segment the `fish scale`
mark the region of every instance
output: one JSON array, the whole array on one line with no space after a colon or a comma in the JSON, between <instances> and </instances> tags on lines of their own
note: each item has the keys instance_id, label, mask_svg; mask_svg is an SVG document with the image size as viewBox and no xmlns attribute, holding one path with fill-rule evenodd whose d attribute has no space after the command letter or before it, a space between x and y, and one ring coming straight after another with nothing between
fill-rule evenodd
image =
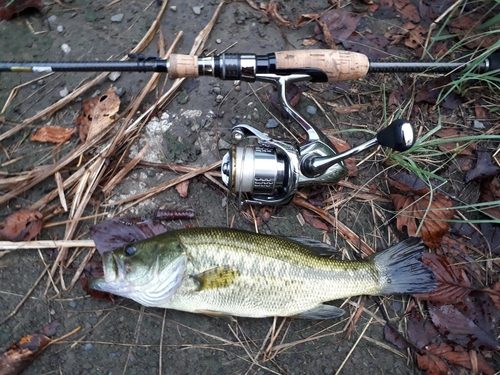
<instances>
[{"instance_id":1,"label":"fish scale","mask_svg":"<svg viewBox=\"0 0 500 375\"><path fill-rule=\"evenodd\" d=\"M419 261L424 248L418 239L410 239L365 260L351 261L337 260L316 256L309 246L315 242L307 239L302 246L299 239L289 240L285 238L226 228L193 228L169 232L114 250L111 255L103 254L104 279L98 279L91 282L91 287L130 298L146 305L212 315L229 315L249 317L294 316L319 319L340 316L343 310L323 303L328 301L362 294L381 295L396 293L415 293L432 290L437 286L433 273ZM168 287L158 289L156 284L169 277ZM120 272L120 267L127 269Z\"/></svg>"}]
</instances>

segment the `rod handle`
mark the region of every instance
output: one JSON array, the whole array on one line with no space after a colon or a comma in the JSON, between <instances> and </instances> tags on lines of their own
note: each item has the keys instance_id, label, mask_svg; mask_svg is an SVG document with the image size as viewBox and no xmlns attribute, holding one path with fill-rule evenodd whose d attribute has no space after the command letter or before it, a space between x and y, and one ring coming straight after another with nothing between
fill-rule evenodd
<instances>
[{"instance_id":1,"label":"rod handle","mask_svg":"<svg viewBox=\"0 0 500 375\"><path fill-rule=\"evenodd\" d=\"M169 60L169 74L174 78L194 77L198 77L199 73L198 64L198 57L191 55L171 54Z\"/></svg>"},{"instance_id":2,"label":"rod handle","mask_svg":"<svg viewBox=\"0 0 500 375\"><path fill-rule=\"evenodd\" d=\"M281 69L314 68L322 71L328 76L328 81L333 82L350 80L363 77L367 74L369 67L369 61L367 56L360 53L337 50L330 50L315 49L311 50L283 51L275 53L276 57L276 68Z\"/></svg>"}]
</instances>

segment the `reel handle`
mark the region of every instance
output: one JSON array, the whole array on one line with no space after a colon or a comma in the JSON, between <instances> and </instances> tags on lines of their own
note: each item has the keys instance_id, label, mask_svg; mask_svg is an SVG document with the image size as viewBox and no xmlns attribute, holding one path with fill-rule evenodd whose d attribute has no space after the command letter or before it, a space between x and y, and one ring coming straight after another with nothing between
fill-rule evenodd
<instances>
[{"instance_id":1,"label":"reel handle","mask_svg":"<svg viewBox=\"0 0 500 375\"><path fill-rule=\"evenodd\" d=\"M301 159L301 172L306 176L312 178L320 176L332 166L375 145L379 144L385 147L388 147L397 151L405 151L411 148L415 141L415 135L412 125L406 120L399 119L394 121L388 126L377 133L376 137L362 144L352 148L345 152L326 156L317 156L313 152Z\"/></svg>"}]
</instances>

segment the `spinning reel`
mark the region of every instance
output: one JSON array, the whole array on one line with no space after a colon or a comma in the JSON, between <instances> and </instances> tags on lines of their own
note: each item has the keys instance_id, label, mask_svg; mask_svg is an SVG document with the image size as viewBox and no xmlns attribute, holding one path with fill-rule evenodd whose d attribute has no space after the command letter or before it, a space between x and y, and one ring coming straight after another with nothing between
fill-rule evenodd
<instances>
[{"instance_id":1,"label":"spinning reel","mask_svg":"<svg viewBox=\"0 0 500 375\"><path fill-rule=\"evenodd\" d=\"M380 145L399 151L405 151L412 147L415 139L412 125L407 120L397 120L378 133L377 137L340 154L323 132L308 122L287 102L285 91L288 83L310 78L308 76L300 75L280 76L268 74L258 78L275 83L280 91L281 104L287 112L303 129L307 135L307 140L295 146L288 142L273 139L266 134L248 125L241 124L232 128L232 139L238 143L223 158L221 169L223 182L231 191L237 194L240 202L274 205L284 205L290 202L298 188L302 186L329 183L336 183L346 175L347 171L343 160L376 145ZM242 199L242 192L250 195L251 199Z\"/></svg>"}]
</instances>

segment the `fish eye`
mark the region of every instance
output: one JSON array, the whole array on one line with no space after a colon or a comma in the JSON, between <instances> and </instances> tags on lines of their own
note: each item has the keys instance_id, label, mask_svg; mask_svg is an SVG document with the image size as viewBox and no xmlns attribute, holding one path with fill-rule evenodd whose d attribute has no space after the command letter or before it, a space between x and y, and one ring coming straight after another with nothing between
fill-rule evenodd
<instances>
[{"instance_id":1,"label":"fish eye","mask_svg":"<svg viewBox=\"0 0 500 375\"><path fill-rule=\"evenodd\" d=\"M126 247L126 248L124 252L126 256L131 256L135 254L136 252L136 247L134 246L130 246Z\"/></svg>"}]
</instances>

